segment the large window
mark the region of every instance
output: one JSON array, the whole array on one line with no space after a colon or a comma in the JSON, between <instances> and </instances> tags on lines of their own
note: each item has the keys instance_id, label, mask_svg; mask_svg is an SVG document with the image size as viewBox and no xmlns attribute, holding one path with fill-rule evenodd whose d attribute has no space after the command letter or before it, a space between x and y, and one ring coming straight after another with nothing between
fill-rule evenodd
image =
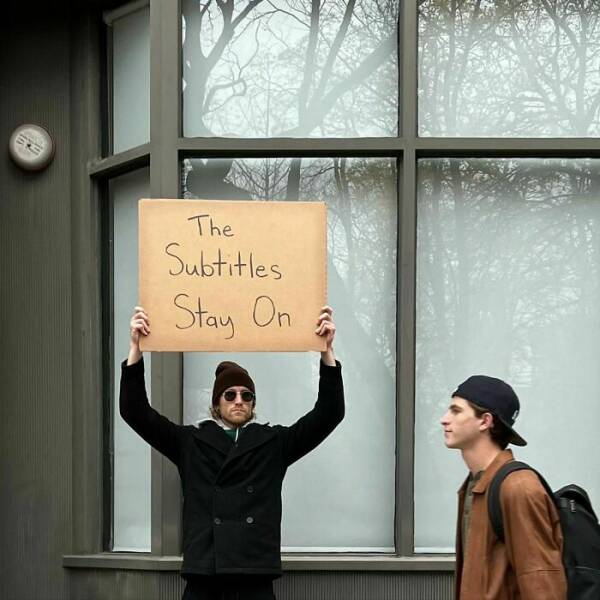
<instances>
[{"instance_id":1,"label":"large window","mask_svg":"<svg viewBox=\"0 0 600 600\"><path fill-rule=\"evenodd\" d=\"M113 509L114 513L113 550L150 551L150 519L151 501L150 448L120 417L118 408L120 364L126 357L129 343L128 324L131 317L131 309L138 303L138 255L137 234L138 226L137 203L139 198L149 196L149 173L146 167L112 179L109 184L109 195L112 212L113 283L112 300L114 309L113 344L112 350L114 379L113 412L113 444L114 450L113 477ZM151 356L146 356L145 365L148 381L148 394L151 399Z\"/></svg>"},{"instance_id":2,"label":"large window","mask_svg":"<svg viewBox=\"0 0 600 600\"><path fill-rule=\"evenodd\" d=\"M595 309L600 301L600 165L598 161L521 159L433 159L419 162L417 282L417 372L416 385L415 544L420 550L447 551L453 546L455 491L465 469L458 456L452 456L439 442L439 419L449 401L449 394L472 373L489 373L511 382L521 401L521 411L516 428L529 444L518 452L519 457L539 467L555 489L576 480L596 498L600 498L600 480L587 463L572 458L594 456L599 445L588 424L600 418L596 392L600 379L595 365L600 349L600 313Z\"/></svg>"},{"instance_id":3,"label":"large window","mask_svg":"<svg viewBox=\"0 0 600 600\"><path fill-rule=\"evenodd\" d=\"M110 430L105 449L110 459L106 461L105 486L112 488L105 499L106 528L111 527L104 535L109 550L147 552L151 551L151 449L121 419L118 406L121 362L127 357L129 341L129 323L132 309L138 302L138 251L137 234L138 226L137 203L140 198L150 197L150 173L148 167L139 168L136 164L124 174L107 177L104 231L105 256L110 265L105 283L104 302L110 306L111 319L104 329L108 338L104 345L111 354L104 357L111 371L111 398L105 418ZM106 118L105 145L111 153L118 155L148 142L150 137L150 10L147 4L138 2L104 15L107 37ZM151 398L151 355L145 357L148 393Z\"/></svg>"},{"instance_id":4,"label":"large window","mask_svg":"<svg viewBox=\"0 0 600 600\"><path fill-rule=\"evenodd\" d=\"M347 412L345 420L331 437L316 450L290 469L284 482L282 544L289 551L393 551L395 443L396 296L396 254L397 224L396 161L388 159L335 159L187 160L185 194L189 199L209 193L211 198L285 200L295 164L300 163L298 200L325 198L328 206L328 301L335 309L335 318L339 331L334 350L343 367ZM232 358L248 368L257 384L259 421L290 424L313 407L318 383L318 359L315 354L238 354ZM190 424L208 416L215 365L232 355L189 353L184 356L184 421ZM339 502L339 498L351 498L352 502Z\"/></svg>"},{"instance_id":5,"label":"large window","mask_svg":"<svg viewBox=\"0 0 600 600\"><path fill-rule=\"evenodd\" d=\"M419 38L419 74L420 84L419 131L421 135L444 136L570 137L596 136L600 133L599 106L600 76L600 13L596 2L588 0L573 2L554 0L513 0L472 2L468 0L426 0L420 3Z\"/></svg>"},{"instance_id":6,"label":"large window","mask_svg":"<svg viewBox=\"0 0 600 600\"><path fill-rule=\"evenodd\" d=\"M354 2L300 2L296 0L279 0L275 2L229 2L224 5L196 0L183 0L183 130L185 136L261 137L338 137L395 136L397 132L397 55L398 4L397 0Z\"/></svg>"},{"instance_id":7,"label":"large window","mask_svg":"<svg viewBox=\"0 0 600 600\"><path fill-rule=\"evenodd\" d=\"M516 0L475 2L442 0L244 1L153 0L125 5L108 16L107 156L94 168L93 177L110 182L107 205L112 219L106 235L112 262L106 301L112 303L110 370L118 383L118 365L127 353L127 323L136 298L136 201L139 197L326 201L328 209L328 293L339 329L336 351L343 365L348 409L345 421L320 448L291 468L284 485L283 550L302 553L380 553L441 563L424 555L453 552L457 489L466 473L459 453L445 449L439 421L457 384L474 372L504 377L514 386L523 404L517 428L531 444L517 455L541 469L555 488L576 480L587 488L596 504L600 503L600 486L588 469L573 467L600 449L589 424L600 418L594 363L599 355L600 249L600 141L600 10L594 2ZM179 488L175 470L126 431L116 411L116 389L106 408L112 416L111 470L110 550L135 550L167 555L180 553ZM258 384L258 420L289 425L315 403L318 355L250 353L226 356L247 366ZM187 424L206 418L215 369L223 354L155 354L146 370L153 406L171 418Z\"/></svg>"}]
</instances>

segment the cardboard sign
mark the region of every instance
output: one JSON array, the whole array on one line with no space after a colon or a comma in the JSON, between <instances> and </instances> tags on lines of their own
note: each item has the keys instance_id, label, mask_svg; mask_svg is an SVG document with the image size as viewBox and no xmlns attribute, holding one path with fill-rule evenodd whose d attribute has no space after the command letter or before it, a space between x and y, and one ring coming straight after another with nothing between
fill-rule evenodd
<instances>
[{"instance_id":1,"label":"cardboard sign","mask_svg":"<svg viewBox=\"0 0 600 600\"><path fill-rule=\"evenodd\" d=\"M149 315L151 334L141 340L141 349L153 351L291 351L326 350L325 341L314 333L321 307L326 304L326 208L324 203L310 202L209 201L201 200L144 200L139 200L139 262L140 302Z\"/></svg>"}]
</instances>

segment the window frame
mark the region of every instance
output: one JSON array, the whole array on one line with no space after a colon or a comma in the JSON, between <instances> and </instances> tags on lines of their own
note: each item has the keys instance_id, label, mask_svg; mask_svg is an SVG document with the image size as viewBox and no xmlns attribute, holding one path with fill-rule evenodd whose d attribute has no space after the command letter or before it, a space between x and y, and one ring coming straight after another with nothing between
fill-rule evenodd
<instances>
[{"instance_id":1,"label":"window frame","mask_svg":"<svg viewBox=\"0 0 600 600\"><path fill-rule=\"evenodd\" d=\"M396 158L398 166L398 190L396 394L395 554L391 555L283 555L284 570L453 570L454 555L424 555L414 553L414 471L416 275L417 171L419 158L495 158L596 158L600 157L600 138L439 138L418 136L418 0L401 0L399 15L398 137L392 138L282 138L260 139L182 137L182 60L180 0L142 0L120 7L117 11L135 10L150 4L150 142L115 155L111 153L112 109L110 97L111 59L107 59L102 103L105 111L102 125L105 133L102 157L89 163L86 175L91 198L100 197L106 205L109 178L149 165L151 196L157 198L181 198L180 164L186 158L247 158L344 156ZM126 556L115 553L64 557L64 566L94 566L116 568L178 569L181 546L181 493L176 469L153 449L151 471L152 484L151 553ZM181 422L183 398L183 361L181 353L153 353L152 375L153 407L175 422ZM112 488L104 475L104 551L111 545L107 529L112 533ZM112 407L112 390L104 367L105 405ZM102 302L103 317L112 319L112 309L108 312ZM111 444L112 430L105 434L105 444ZM104 360L112 365L112 357L103 352ZM104 447L104 461L111 450ZM110 50L110 37L108 33L106 50Z\"/></svg>"}]
</instances>

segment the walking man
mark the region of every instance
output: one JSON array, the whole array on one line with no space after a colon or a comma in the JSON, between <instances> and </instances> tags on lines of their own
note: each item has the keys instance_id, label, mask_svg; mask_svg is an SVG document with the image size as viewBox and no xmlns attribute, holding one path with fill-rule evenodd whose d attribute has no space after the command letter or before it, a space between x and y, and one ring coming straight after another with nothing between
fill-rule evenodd
<instances>
[{"instance_id":1,"label":"walking man","mask_svg":"<svg viewBox=\"0 0 600 600\"><path fill-rule=\"evenodd\" d=\"M515 471L508 475L500 489L500 501L503 517L505 542L501 542L495 535L488 514L487 497L491 481L502 465L514 459L511 451L506 449L509 443L525 447L526 441L512 428L520 408L518 398L511 386L499 379L476 374L463 382L452 395L451 404L441 420L446 447L459 449L470 473L459 491L457 535L456 540L456 600L567 600L566 581L562 560L562 535L557 510L535 473L529 470Z\"/></svg>"},{"instance_id":2,"label":"walking man","mask_svg":"<svg viewBox=\"0 0 600 600\"><path fill-rule=\"evenodd\" d=\"M344 415L344 397L340 363L336 361L333 350L335 331L331 308L325 306L317 321L316 333L325 338L328 347L321 354L319 390L315 407L291 426L270 426L252 422L257 398L254 382L247 371L234 362L222 362L217 366L212 396L211 418L195 426L175 425L149 406L145 388L143 360L139 344L140 337L150 332L151 324L144 308L136 307L130 325L131 338L128 359L122 364L120 411L123 418L141 437L175 464L179 471L183 494L183 562L181 574L187 581L183 600L274 600L272 580L281 575L280 539L281 513L281 487L287 468L322 442L342 420Z\"/></svg>"}]
</instances>

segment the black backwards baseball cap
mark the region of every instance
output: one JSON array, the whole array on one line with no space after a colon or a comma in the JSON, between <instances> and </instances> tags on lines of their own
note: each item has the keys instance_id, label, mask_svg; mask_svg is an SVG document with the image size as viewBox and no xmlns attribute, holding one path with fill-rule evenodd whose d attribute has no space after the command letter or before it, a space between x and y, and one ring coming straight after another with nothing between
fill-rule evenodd
<instances>
[{"instance_id":1,"label":"black backwards baseball cap","mask_svg":"<svg viewBox=\"0 0 600 600\"><path fill-rule=\"evenodd\" d=\"M511 386L500 379L484 375L473 375L458 386L452 397L458 396L475 404L480 407L488 410L508 429L510 434L508 440L512 444L519 446L524 446L528 443L512 428L520 410L519 399Z\"/></svg>"}]
</instances>

